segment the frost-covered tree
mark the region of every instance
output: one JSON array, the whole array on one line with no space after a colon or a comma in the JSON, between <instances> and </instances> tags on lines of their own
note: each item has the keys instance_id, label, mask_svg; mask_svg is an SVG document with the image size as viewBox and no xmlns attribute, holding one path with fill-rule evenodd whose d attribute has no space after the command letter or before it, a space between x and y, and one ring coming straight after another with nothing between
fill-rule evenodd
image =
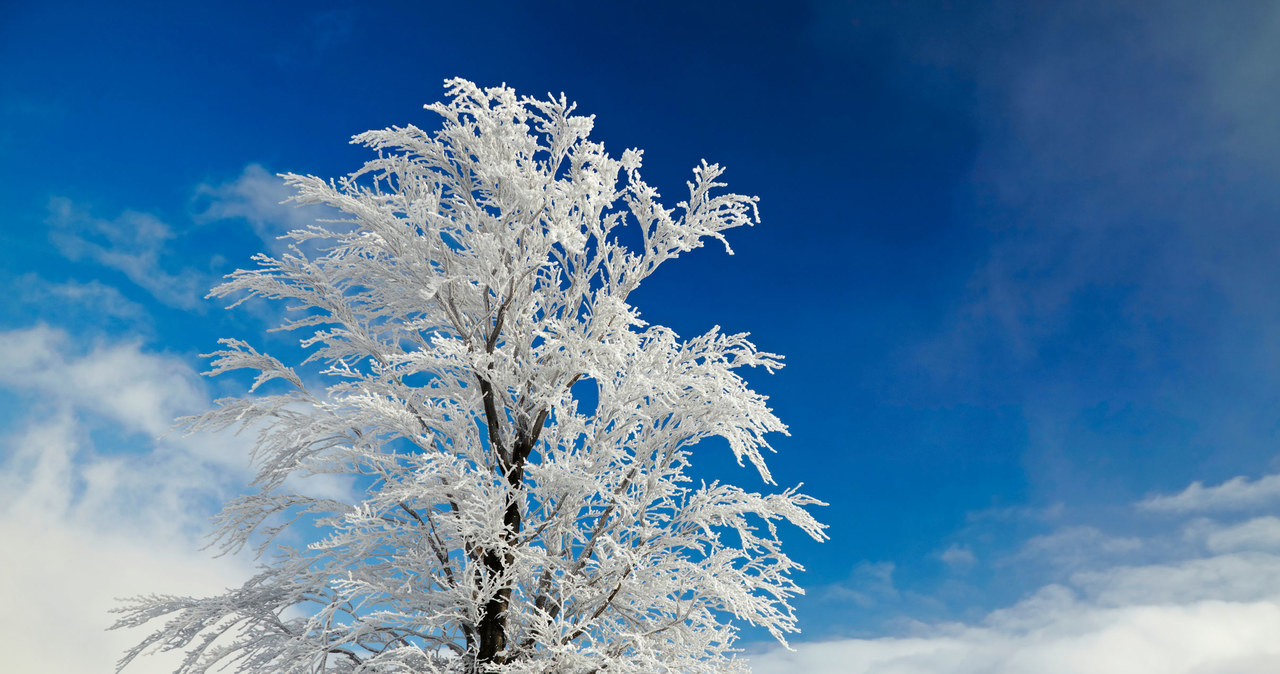
<instances>
[{"instance_id":1,"label":"frost-covered tree","mask_svg":"<svg viewBox=\"0 0 1280 674\"><path fill-rule=\"evenodd\" d=\"M215 542L229 552L256 546L261 571L241 587L211 598L141 596L120 609L119 628L162 620L164 625L122 658L121 668L150 649L186 651L180 672L203 672L222 664L243 672L735 672L747 669L733 654L737 620L763 627L780 641L797 627L789 599L800 591L791 578L800 567L781 551L775 525L785 519L818 540L824 529L805 509L819 502L792 489L764 495L717 482L696 484L687 476L691 454L700 441L720 437L769 484L766 435L786 428L736 371L745 366L774 370L781 359L717 328L690 340L643 321L627 297L663 263L756 219L754 197L717 193L718 164L695 167L687 199L669 210L640 175L641 151L629 150L616 159L587 137L593 123L564 99L523 99L507 88L482 89L461 79L447 82L448 102L426 106L443 118L438 132L399 126L354 137L378 156L340 181L286 174L300 204L326 204L348 217L290 233L290 253L256 256L257 269L237 271L211 295L286 300L297 312L279 328L304 331L313 374L307 376L242 341L229 338L213 356L211 375L245 367L258 373L248 396L221 400L205 414L183 420L188 431L254 428L255 493L230 501L216 520ZM351 498L321 498L297 493L291 475L354 475ZM287 546L280 532L315 525L322 533L306 546ZM271 379L278 393L253 393Z\"/></svg>"}]
</instances>

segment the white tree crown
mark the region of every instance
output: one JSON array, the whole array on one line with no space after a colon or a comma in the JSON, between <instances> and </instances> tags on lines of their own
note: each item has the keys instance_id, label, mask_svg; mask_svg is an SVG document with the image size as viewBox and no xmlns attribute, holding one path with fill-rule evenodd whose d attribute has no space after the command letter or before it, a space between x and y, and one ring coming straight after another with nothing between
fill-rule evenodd
<instances>
[{"instance_id":1,"label":"white tree crown","mask_svg":"<svg viewBox=\"0 0 1280 674\"><path fill-rule=\"evenodd\" d=\"M318 383L240 340L223 340L208 375L244 368L258 372L249 394L182 421L190 432L256 428L254 493L230 501L216 520L215 542L226 552L256 545L262 571L243 586L212 598L141 596L120 610L119 628L165 619L164 625L122 658L121 668L150 648L186 650L183 674L227 663L242 672L722 672L746 669L735 656L736 620L763 627L779 640L798 627L789 599L801 592L791 578L801 567L781 551L776 523L786 520L820 541L825 529L805 509L820 502L793 489L762 495L717 482L694 485L687 475L692 449L703 439L724 438L740 465L749 462L770 485L766 435L787 429L736 371L745 366L777 369L782 359L719 327L690 340L643 321L626 298L659 265L706 242L757 219L754 197L717 193L722 167L704 162L694 170L687 199L667 209L640 176L641 151L629 150L616 160L588 138L594 118L575 116L565 97L538 100L456 79L446 82L448 101L425 106L443 119L440 128L395 127L354 137L379 155L341 181L287 173L299 204L327 204L347 217L287 234L293 245L279 257L256 255L257 269L236 271L210 295L286 299L297 312L278 329L302 331ZM360 488L349 499L321 498L290 490L290 475L357 475ZM315 517L326 536L304 548L289 547L276 538L301 516ZM284 380L281 393L255 394L269 380Z\"/></svg>"}]
</instances>

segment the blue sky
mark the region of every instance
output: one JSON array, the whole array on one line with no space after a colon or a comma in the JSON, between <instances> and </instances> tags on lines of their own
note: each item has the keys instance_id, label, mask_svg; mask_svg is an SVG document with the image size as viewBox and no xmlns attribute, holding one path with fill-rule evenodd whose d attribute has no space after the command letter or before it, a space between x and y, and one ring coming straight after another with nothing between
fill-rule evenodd
<instances>
[{"instance_id":1,"label":"blue sky","mask_svg":"<svg viewBox=\"0 0 1280 674\"><path fill-rule=\"evenodd\" d=\"M776 478L825 500L830 543L789 537L810 594L797 602L804 631L795 654L771 651L753 631L744 636L762 671L1106 671L1147 647L1152 671L1249 672L1280 660L1261 626L1280 627L1280 445L1280 190L1280 9L1272 2L1094 2L579 3L234 4L10 3L0 9L0 284L0 532L32 544L0 553L15 597L62 573L96 580L35 596L37 619L0 616L3 638L74 619L96 630L113 592L217 589L245 568L192 551L207 513L244 480L244 438L161 438L169 419L243 387L242 380L195 376L219 336L249 338L274 351L292 348L284 336L264 336L262 313L224 311L203 292L309 214L281 206L276 171L342 176L366 157L348 138L364 129L431 121L420 106L441 98L444 78L457 76L534 95L563 92L597 119L594 136L613 150L644 148L647 181L674 195L699 159L726 164L731 190L760 196L762 224L731 235L734 257L711 246L665 268L633 297L646 319L691 335L718 323L788 357L784 371L752 379L791 428L771 463ZM723 452L707 451L698 469L752 487L757 478ZM67 660L30 671L102 671L102 664ZM111 634L86 650L112 660L122 638ZM1097 654L1084 670L1052 648Z\"/></svg>"}]
</instances>

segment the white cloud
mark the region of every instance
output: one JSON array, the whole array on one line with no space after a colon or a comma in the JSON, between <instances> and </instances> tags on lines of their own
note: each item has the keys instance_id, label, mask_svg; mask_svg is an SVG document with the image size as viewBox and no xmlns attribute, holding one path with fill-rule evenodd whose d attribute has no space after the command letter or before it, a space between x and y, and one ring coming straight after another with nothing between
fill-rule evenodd
<instances>
[{"instance_id":1,"label":"white cloud","mask_svg":"<svg viewBox=\"0 0 1280 674\"><path fill-rule=\"evenodd\" d=\"M1138 503L1139 508L1150 511L1177 513L1250 510L1280 503L1280 474L1266 476L1252 481L1245 477L1238 476L1216 486L1206 487L1199 481L1194 482L1180 493L1172 495L1153 495Z\"/></svg>"},{"instance_id":2,"label":"white cloud","mask_svg":"<svg viewBox=\"0 0 1280 674\"><path fill-rule=\"evenodd\" d=\"M134 283L167 305L189 309L196 307L209 280L189 268L174 274L166 271L163 261L167 242L175 237L170 227L152 215L128 210L113 220L97 219L65 197L50 200L48 224L51 228L50 239L62 254L72 260L88 259L109 268L122 272Z\"/></svg>"},{"instance_id":3,"label":"white cloud","mask_svg":"<svg viewBox=\"0 0 1280 674\"><path fill-rule=\"evenodd\" d=\"M1226 523L1205 517L1196 518L1183 526L1183 540L1200 546L1210 553L1219 554L1246 551L1258 551L1272 553L1280 553L1280 518L1268 515L1230 523Z\"/></svg>"},{"instance_id":4,"label":"white cloud","mask_svg":"<svg viewBox=\"0 0 1280 674\"><path fill-rule=\"evenodd\" d=\"M28 273L9 281L10 294L0 297L0 301L22 307L20 311L15 310L12 315L35 316L52 316L75 319L79 325L90 327L108 320L126 321L135 330L150 317L141 305L128 299L115 287L96 280L81 282L70 280L58 283L51 282L33 273Z\"/></svg>"},{"instance_id":5,"label":"white cloud","mask_svg":"<svg viewBox=\"0 0 1280 674\"><path fill-rule=\"evenodd\" d=\"M1028 539L1017 554L998 563L1021 573L1038 567L1063 582L1047 583L1019 601L970 621L930 623L897 620L897 636L806 643L793 641L794 653L774 646L749 658L754 674L1122 674L1270 674L1280 667L1280 517L1262 516L1239 522L1219 522L1202 517L1138 535L1114 536L1095 526L1072 525ZM973 553L957 543L943 554L967 563ZM1259 482L1236 481L1223 494L1257 488ZM890 571L880 575L891 579L892 564L873 567ZM1146 500L1130 511L1148 508Z\"/></svg>"},{"instance_id":6,"label":"white cloud","mask_svg":"<svg viewBox=\"0 0 1280 674\"><path fill-rule=\"evenodd\" d=\"M1280 596L1280 557L1264 552L1245 551L1237 553L1146 565L1128 565L1096 570L1078 572L1071 577L1071 584L1084 592L1091 602L1099 606L1118 607L1149 604L1162 605L1181 605L1209 601L1244 603Z\"/></svg>"},{"instance_id":7,"label":"white cloud","mask_svg":"<svg viewBox=\"0 0 1280 674\"><path fill-rule=\"evenodd\" d=\"M973 551L969 547L957 544L953 544L939 554L939 558L946 564L954 569L963 571L968 569L976 564L977 559Z\"/></svg>"},{"instance_id":8,"label":"white cloud","mask_svg":"<svg viewBox=\"0 0 1280 674\"><path fill-rule=\"evenodd\" d=\"M257 164L249 164L235 181L216 185L202 184L196 189L197 195L210 198L209 206L197 216L200 222L237 218L243 219L250 224L256 234L272 251L279 252L288 244L277 238L293 230L304 229L320 220L341 218L335 211L316 205L299 206L292 203L283 203L294 195L294 191L285 184L282 179Z\"/></svg>"},{"instance_id":9,"label":"white cloud","mask_svg":"<svg viewBox=\"0 0 1280 674\"><path fill-rule=\"evenodd\" d=\"M1273 516L1266 516L1251 519L1245 522L1209 531L1204 544L1211 551L1217 553L1239 550L1265 550L1273 552L1280 552L1280 518Z\"/></svg>"},{"instance_id":10,"label":"white cloud","mask_svg":"<svg viewBox=\"0 0 1280 674\"><path fill-rule=\"evenodd\" d=\"M750 658L755 674L811 673L816 674L1257 674L1275 672L1280 653L1280 585L1266 585L1280 566L1280 558L1268 555L1216 557L1182 564L1129 568L1102 576L1073 579L1074 587L1051 585L1013 606L990 614L978 623L917 626L917 636L794 644L795 653L777 649ZM1215 575L1222 581L1215 585L1204 580Z\"/></svg>"},{"instance_id":11,"label":"white cloud","mask_svg":"<svg viewBox=\"0 0 1280 674\"><path fill-rule=\"evenodd\" d=\"M132 449L104 448L94 441L102 429L155 435L166 430L173 415L208 403L194 372L174 357L146 352L137 343L102 343L83 349L65 331L42 326L0 333L0 386L18 392L29 407L25 426L0 439L0 577L0 593L11 608L0 613L0 640L15 646L6 650L6 671L41 673L110 671L122 652L145 636L139 632L104 631L115 620L108 612L117 598L153 592L206 595L240 582L249 570L244 559L212 559L199 549L213 508L247 478L245 443L233 438L141 440ZM175 653L137 661L130 672L173 672L179 661ZM66 647L67 635L74 635L74 648Z\"/></svg>"},{"instance_id":12,"label":"white cloud","mask_svg":"<svg viewBox=\"0 0 1280 674\"><path fill-rule=\"evenodd\" d=\"M9 608L0 615L0 641L15 647L6 649L6 670L26 673L109 672L123 652L146 636L140 631L105 631L115 620L107 611L117 605L114 598L154 592L201 595L212 594L240 581L246 571L233 560L209 560L205 554L193 552L193 542L186 539L168 540L142 532L131 536L115 533L108 535L74 523L36 524L7 515L0 516L0 532L7 544L0 547L0 590ZM139 674L173 673L181 659L175 653L138 659L127 671Z\"/></svg>"},{"instance_id":13,"label":"white cloud","mask_svg":"<svg viewBox=\"0 0 1280 674\"><path fill-rule=\"evenodd\" d=\"M194 494L202 490L201 476L208 473L179 461L161 460L156 454L117 461L95 457L69 415L37 420L38 427L9 440L5 451L18 456L0 467L5 499L0 505L0 567L0 592L11 609L0 613L0 633L8 643L23 646L6 650L8 670L35 673L109 671L124 651L145 636L139 631L105 631L115 618L108 613L118 598L154 592L201 595L213 593L240 581L249 572L243 560L211 560L199 550L201 542L190 525L204 520L206 506ZM170 655L141 660L130 672L173 672L179 660ZM65 635L74 635L74 648L66 648Z\"/></svg>"},{"instance_id":14,"label":"white cloud","mask_svg":"<svg viewBox=\"0 0 1280 674\"><path fill-rule=\"evenodd\" d=\"M844 582L813 589L825 598L842 602L851 601L863 607L868 607L898 598L899 593L894 583L893 577L896 566L893 562L870 562L864 561L858 563L852 570L849 578Z\"/></svg>"},{"instance_id":15,"label":"white cloud","mask_svg":"<svg viewBox=\"0 0 1280 674\"><path fill-rule=\"evenodd\" d=\"M62 407L75 407L99 414L131 432L147 433L154 437L164 434L179 414L192 412L204 406L206 400L196 374L186 363L174 357L145 353L137 342L101 343L81 353L74 339L64 331L41 325L36 327L0 333L0 385L38 395L40 400Z\"/></svg>"},{"instance_id":16,"label":"white cloud","mask_svg":"<svg viewBox=\"0 0 1280 674\"><path fill-rule=\"evenodd\" d=\"M239 492L250 479L249 452L253 429L237 437L229 433L162 437L175 415L197 412L210 404L206 390L197 373L178 357L149 351L136 341L97 341L87 345L62 329L41 326L0 332L0 388L16 393L24 404L25 422L0 439L0 591L9 608L0 612L0 643L10 644L2 670L28 673L105 672L150 630L104 631L116 619L107 612L124 597L156 593L207 596L241 584L252 570L246 557L216 559L202 549L211 516L223 501ZM341 476L321 475L287 481L287 489L339 498L350 495L351 481ZM127 671L144 674L175 671L180 654L171 653L137 659ZM66 647L68 635L74 636L74 648Z\"/></svg>"},{"instance_id":17,"label":"white cloud","mask_svg":"<svg viewBox=\"0 0 1280 674\"><path fill-rule=\"evenodd\" d=\"M208 405L208 398L196 372L176 357L148 352L135 342L105 342L82 350L66 332L45 325L0 333L0 386L18 393L26 403L26 426L1 439L6 447L0 469L0 508L11 516L55 522L67 517L100 532L145 530L154 534L181 536L204 530L211 507L248 479L248 439L226 435L186 438L165 436L176 415L196 412ZM98 446L110 438L110 446Z\"/></svg>"}]
</instances>

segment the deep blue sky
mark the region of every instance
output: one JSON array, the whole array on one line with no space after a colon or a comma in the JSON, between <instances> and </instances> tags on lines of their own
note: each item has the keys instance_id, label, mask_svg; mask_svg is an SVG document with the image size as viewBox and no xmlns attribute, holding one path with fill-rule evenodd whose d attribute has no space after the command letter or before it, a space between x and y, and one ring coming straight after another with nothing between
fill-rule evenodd
<instances>
[{"instance_id":1,"label":"deep blue sky","mask_svg":"<svg viewBox=\"0 0 1280 674\"><path fill-rule=\"evenodd\" d=\"M533 95L564 92L597 120L594 136L614 152L643 147L647 180L674 196L700 158L727 165L730 190L759 196L763 224L731 233L733 258L711 246L668 266L634 297L645 318L691 336L714 325L752 332L758 346L787 356L786 370L752 379L792 429L772 461L776 478L823 498L832 541L819 546L791 536L812 594L799 601L806 639L898 633L907 620L972 620L1074 570L1027 553L1038 535L1100 530L1141 539L1158 527L1131 507L1148 495L1276 472L1279 368L1280 132L1280 20L1272 3L1098 2L561 3L252 3L9 3L0 8L0 282L13 289L0 302L5 331L46 324L87 348L131 341L195 367L219 336L260 338L261 322L194 299L218 276L246 264L273 225L247 194L278 170L337 176L358 168L365 151L345 144L353 133L394 124L432 124L422 105L442 98L441 80L455 75ZM10 377L2 420L13 433L41 410ZM708 450L705 468L751 488L755 474ZM130 435L105 425L91 432L98 453L129 452ZM81 306L70 287L123 301L124 310ZM210 381L208 396L235 389Z\"/></svg>"}]
</instances>

